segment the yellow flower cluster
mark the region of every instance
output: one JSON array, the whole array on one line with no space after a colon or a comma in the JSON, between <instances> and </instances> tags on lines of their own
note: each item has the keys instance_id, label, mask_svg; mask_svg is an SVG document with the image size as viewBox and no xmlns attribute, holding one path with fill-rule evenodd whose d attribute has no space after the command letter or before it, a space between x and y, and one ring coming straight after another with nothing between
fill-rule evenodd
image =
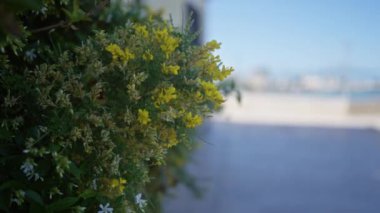
<instances>
[{"instance_id":1,"label":"yellow flower cluster","mask_svg":"<svg viewBox=\"0 0 380 213\"><path fill-rule=\"evenodd\" d=\"M228 77L233 71L233 67L225 67L224 65L220 67L222 63L220 58L219 56L215 56L212 54L212 50L213 51L220 48L220 43L216 42L218 41L213 40L205 44L202 48L198 53L200 55L199 59L195 62L196 67L201 70L204 76L213 80L217 80L221 81Z\"/></svg>"},{"instance_id":2,"label":"yellow flower cluster","mask_svg":"<svg viewBox=\"0 0 380 213\"><path fill-rule=\"evenodd\" d=\"M134 24L134 29L137 35L141 36L146 39L147 37L148 39L149 34L147 29L146 26L138 24L136 24L135 26Z\"/></svg>"},{"instance_id":3,"label":"yellow flower cluster","mask_svg":"<svg viewBox=\"0 0 380 213\"><path fill-rule=\"evenodd\" d=\"M200 83L205 94L205 96L211 100L215 101L217 106L222 103L224 99L214 83L210 82L202 81L200 81Z\"/></svg>"},{"instance_id":4,"label":"yellow flower cluster","mask_svg":"<svg viewBox=\"0 0 380 213\"><path fill-rule=\"evenodd\" d=\"M160 43L160 47L161 49L164 53L166 57L167 59L171 53L178 47L179 43L179 38L177 38L170 36L168 29L169 28L162 28L164 29L154 31L154 35L156 40Z\"/></svg>"},{"instance_id":5,"label":"yellow flower cluster","mask_svg":"<svg viewBox=\"0 0 380 213\"><path fill-rule=\"evenodd\" d=\"M233 72L233 68L231 67L227 67L223 66L221 69L219 65L221 62L221 60L219 56L214 56L210 53L203 53L205 54L205 58L208 58L208 60L201 59L196 62L196 66L200 68L210 77L214 80L218 80L222 81L223 80L227 77Z\"/></svg>"},{"instance_id":6,"label":"yellow flower cluster","mask_svg":"<svg viewBox=\"0 0 380 213\"><path fill-rule=\"evenodd\" d=\"M177 98L176 90L175 87L171 86L170 87L162 89L160 89L156 97L152 98L156 101L154 102L156 107L161 106L159 105L164 104L170 102L172 100Z\"/></svg>"},{"instance_id":7,"label":"yellow flower cluster","mask_svg":"<svg viewBox=\"0 0 380 213\"><path fill-rule=\"evenodd\" d=\"M188 114L187 112L183 118L183 120L187 128L195 128L195 127L200 125L202 122L202 118L198 115L194 115L194 117L190 111Z\"/></svg>"},{"instance_id":8,"label":"yellow flower cluster","mask_svg":"<svg viewBox=\"0 0 380 213\"><path fill-rule=\"evenodd\" d=\"M149 112L147 110L143 109L139 109L138 112L138 119L139 123L144 124L142 125L146 125L152 120L149 117Z\"/></svg>"},{"instance_id":9,"label":"yellow flower cluster","mask_svg":"<svg viewBox=\"0 0 380 213\"><path fill-rule=\"evenodd\" d=\"M177 65L170 65L162 64L162 72L165 74L179 75L178 74L180 67Z\"/></svg>"},{"instance_id":10,"label":"yellow flower cluster","mask_svg":"<svg viewBox=\"0 0 380 213\"><path fill-rule=\"evenodd\" d=\"M167 128L169 129L163 129L165 130L161 131L161 138L166 142L168 142L164 145L168 148L169 148L177 144L178 142L177 135L175 129L171 128Z\"/></svg>"},{"instance_id":11,"label":"yellow flower cluster","mask_svg":"<svg viewBox=\"0 0 380 213\"><path fill-rule=\"evenodd\" d=\"M116 190L117 192L121 194L124 191L126 182L128 182L125 179L121 178L117 179L111 179L110 184L112 189Z\"/></svg>"},{"instance_id":12,"label":"yellow flower cluster","mask_svg":"<svg viewBox=\"0 0 380 213\"><path fill-rule=\"evenodd\" d=\"M105 49L112 54L113 61L120 60L125 63L126 63L130 60L134 59L135 57L135 55L127 48L124 49L124 52L121 48L121 47L116 44L109 44Z\"/></svg>"},{"instance_id":13,"label":"yellow flower cluster","mask_svg":"<svg viewBox=\"0 0 380 213\"><path fill-rule=\"evenodd\" d=\"M198 101L198 103L203 101L203 96L201 92L199 91L198 91L194 94L194 98L197 103Z\"/></svg>"},{"instance_id":14,"label":"yellow flower cluster","mask_svg":"<svg viewBox=\"0 0 380 213\"><path fill-rule=\"evenodd\" d=\"M233 68L231 67L228 68L223 65L223 66L220 70L216 63L210 63L206 68L207 72L209 73L213 80L218 80L222 81L223 80L227 77L233 72Z\"/></svg>"},{"instance_id":15,"label":"yellow flower cluster","mask_svg":"<svg viewBox=\"0 0 380 213\"><path fill-rule=\"evenodd\" d=\"M205 47L210 51L217 50L215 49L220 49L220 43L216 42L218 41L213 40L205 44Z\"/></svg>"},{"instance_id":16,"label":"yellow flower cluster","mask_svg":"<svg viewBox=\"0 0 380 213\"><path fill-rule=\"evenodd\" d=\"M143 60L148 61L152 61L154 58L153 54L149 51L151 50L148 50L144 52L142 56Z\"/></svg>"},{"instance_id":17,"label":"yellow flower cluster","mask_svg":"<svg viewBox=\"0 0 380 213\"><path fill-rule=\"evenodd\" d=\"M216 72L215 77L214 79L217 80L223 80L229 76L234 70L232 67L227 67L223 65L223 66L220 72Z\"/></svg>"}]
</instances>

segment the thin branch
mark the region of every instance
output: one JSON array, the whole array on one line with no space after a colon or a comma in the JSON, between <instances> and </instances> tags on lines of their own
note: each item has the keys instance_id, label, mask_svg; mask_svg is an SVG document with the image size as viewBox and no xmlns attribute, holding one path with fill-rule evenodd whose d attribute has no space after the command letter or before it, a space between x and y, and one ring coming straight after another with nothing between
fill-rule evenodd
<instances>
[{"instance_id":1,"label":"thin branch","mask_svg":"<svg viewBox=\"0 0 380 213\"><path fill-rule=\"evenodd\" d=\"M67 24L67 22L63 21L61 21L57 23L49 26L47 26L40 28L32 30L31 31L32 33L36 33L49 30L52 29L63 26Z\"/></svg>"}]
</instances>

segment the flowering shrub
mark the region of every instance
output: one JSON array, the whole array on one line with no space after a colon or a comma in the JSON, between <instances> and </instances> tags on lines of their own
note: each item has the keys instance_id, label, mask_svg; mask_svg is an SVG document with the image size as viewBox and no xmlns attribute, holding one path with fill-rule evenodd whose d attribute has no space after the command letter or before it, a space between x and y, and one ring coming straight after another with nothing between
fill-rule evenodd
<instances>
[{"instance_id":1,"label":"flowering shrub","mask_svg":"<svg viewBox=\"0 0 380 213\"><path fill-rule=\"evenodd\" d=\"M155 179L150 170L165 164L165 156L174 146L190 141L193 129L222 104L223 98L214 83L215 80L224 80L233 70L221 65L220 59L211 53L220 46L218 42L212 41L202 46L191 46L192 36L187 32L182 32L160 19L151 18L141 21L126 22L123 26L105 30L97 28L96 33L75 45L67 45L63 50L53 45L45 44L31 48L39 40L28 41L27 36L23 39L9 39L2 47L0 58L0 121L0 209L10 212L57 212L61 211L88 212L137 212L146 210L149 203L144 196L146 184Z\"/></svg>"}]
</instances>

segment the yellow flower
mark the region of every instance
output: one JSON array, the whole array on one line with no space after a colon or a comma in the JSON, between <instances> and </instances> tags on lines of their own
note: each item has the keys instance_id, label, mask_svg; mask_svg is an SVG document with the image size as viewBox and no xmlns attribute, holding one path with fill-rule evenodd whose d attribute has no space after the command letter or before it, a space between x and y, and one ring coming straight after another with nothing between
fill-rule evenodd
<instances>
[{"instance_id":1,"label":"yellow flower","mask_svg":"<svg viewBox=\"0 0 380 213\"><path fill-rule=\"evenodd\" d=\"M160 47L161 49L165 54L166 58L168 58L171 53L178 47L179 43L179 39L171 36L169 34L168 28L162 28L164 29L154 31L154 35L156 40L160 43Z\"/></svg>"},{"instance_id":2,"label":"yellow flower","mask_svg":"<svg viewBox=\"0 0 380 213\"><path fill-rule=\"evenodd\" d=\"M112 54L112 57L114 61L116 60L120 60L125 63L129 61L130 60L135 58L135 55L127 48L124 49L124 51L116 44L111 44L106 47L106 50Z\"/></svg>"},{"instance_id":3,"label":"yellow flower","mask_svg":"<svg viewBox=\"0 0 380 213\"><path fill-rule=\"evenodd\" d=\"M223 80L231 74L234 70L232 67L227 67L223 66L221 72L220 70L218 77L217 75L217 80Z\"/></svg>"},{"instance_id":4,"label":"yellow flower","mask_svg":"<svg viewBox=\"0 0 380 213\"><path fill-rule=\"evenodd\" d=\"M167 28L164 28L160 30L154 30L154 35L157 41L162 42L164 42L167 38L168 36L169 38L169 33Z\"/></svg>"},{"instance_id":5,"label":"yellow flower","mask_svg":"<svg viewBox=\"0 0 380 213\"><path fill-rule=\"evenodd\" d=\"M161 106L159 105L164 104L170 102L172 100L177 98L176 91L175 87L171 86L170 87L159 90L158 95L153 99L155 99L155 103L156 107Z\"/></svg>"},{"instance_id":6,"label":"yellow flower","mask_svg":"<svg viewBox=\"0 0 380 213\"><path fill-rule=\"evenodd\" d=\"M142 55L143 60L148 61L152 61L154 58L153 54L148 50L144 52L143 57Z\"/></svg>"},{"instance_id":7,"label":"yellow flower","mask_svg":"<svg viewBox=\"0 0 380 213\"><path fill-rule=\"evenodd\" d=\"M111 44L106 47L106 50L112 54L112 56L113 60L117 60L117 59L122 57L124 54L124 53L120 47L116 44Z\"/></svg>"},{"instance_id":8,"label":"yellow flower","mask_svg":"<svg viewBox=\"0 0 380 213\"><path fill-rule=\"evenodd\" d=\"M194 115L194 117L190 111L189 113L185 114L185 117L184 115L183 120L187 128L193 128L201 124L202 122L202 118L198 115Z\"/></svg>"},{"instance_id":9,"label":"yellow flower","mask_svg":"<svg viewBox=\"0 0 380 213\"><path fill-rule=\"evenodd\" d=\"M127 48L125 48L124 53L124 55L120 58L125 62L129 62L127 61L131 60L135 58L135 55Z\"/></svg>"},{"instance_id":10,"label":"yellow flower","mask_svg":"<svg viewBox=\"0 0 380 213\"><path fill-rule=\"evenodd\" d=\"M203 100L203 96L201 92L199 91L197 91L194 95L195 101L198 102L202 102Z\"/></svg>"},{"instance_id":11,"label":"yellow flower","mask_svg":"<svg viewBox=\"0 0 380 213\"><path fill-rule=\"evenodd\" d=\"M220 69L221 60L219 56L214 56L210 53L206 53L201 59L195 62L195 66L196 66L202 70L206 75L207 76L212 78L213 80L217 80L221 81L223 80L227 77L233 72L233 68L231 67L227 67L223 65Z\"/></svg>"},{"instance_id":12,"label":"yellow flower","mask_svg":"<svg viewBox=\"0 0 380 213\"><path fill-rule=\"evenodd\" d=\"M149 34L147 29L146 26L138 24L136 24L135 26L134 24L134 29L137 35L142 36L144 38L148 38L148 36Z\"/></svg>"},{"instance_id":13,"label":"yellow flower","mask_svg":"<svg viewBox=\"0 0 380 213\"><path fill-rule=\"evenodd\" d=\"M169 74L178 75L178 72L180 68L178 65L168 65L162 64L162 72L165 74Z\"/></svg>"},{"instance_id":14,"label":"yellow flower","mask_svg":"<svg viewBox=\"0 0 380 213\"><path fill-rule=\"evenodd\" d=\"M207 98L211 100L216 102L216 107L218 107L224 100L223 96L221 94L214 83L210 82L202 81L200 81L200 83L202 87L206 97Z\"/></svg>"},{"instance_id":15,"label":"yellow flower","mask_svg":"<svg viewBox=\"0 0 380 213\"><path fill-rule=\"evenodd\" d=\"M122 193L124 191L126 182L128 182L125 179L121 178L117 179L111 179L111 188L115 189L120 193Z\"/></svg>"},{"instance_id":16,"label":"yellow flower","mask_svg":"<svg viewBox=\"0 0 380 213\"><path fill-rule=\"evenodd\" d=\"M149 117L149 112L147 110L143 109L139 109L138 112L138 120L141 124L145 125L149 123L152 120Z\"/></svg>"},{"instance_id":17,"label":"yellow flower","mask_svg":"<svg viewBox=\"0 0 380 213\"><path fill-rule=\"evenodd\" d=\"M168 149L169 148L177 144L178 142L176 132L173 128L168 128L170 129L165 129L161 132L161 136L164 141L167 142L165 145Z\"/></svg>"},{"instance_id":18,"label":"yellow flower","mask_svg":"<svg viewBox=\"0 0 380 213\"><path fill-rule=\"evenodd\" d=\"M216 49L220 49L220 43L216 42L218 41L213 40L205 44L205 47L211 51L212 51Z\"/></svg>"}]
</instances>

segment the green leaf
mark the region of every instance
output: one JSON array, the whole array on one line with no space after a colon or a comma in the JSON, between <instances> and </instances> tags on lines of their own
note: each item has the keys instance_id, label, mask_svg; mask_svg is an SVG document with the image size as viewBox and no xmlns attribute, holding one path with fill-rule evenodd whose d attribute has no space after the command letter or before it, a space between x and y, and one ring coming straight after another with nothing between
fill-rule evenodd
<instances>
[{"instance_id":1,"label":"green leaf","mask_svg":"<svg viewBox=\"0 0 380 213\"><path fill-rule=\"evenodd\" d=\"M84 198L85 199L86 199L97 196L98 193L95 191L88 189L89 190L85 190L81 195L80 193L80 197Z\"/></svg>"},{"instance_id":2,"label":"green leaf","mask_svg":"<svg viewBox=\"0 0 380 213\"><path fill-rule=\"evenodd\" d=\"M7 181L0 185L0 191L1 191L8 188L19 188L22 184L20 182L13 180L9 180L11 181Z\"/></svg>"},{"instance_id":3,"label":"green leaf","mask_svg":"<svg viewBox=\"0 0 380 213\"><path fill-rule=\"evenodd\" d=\"M79 199L78 197L67 197L53 203L48 206L48 210L49 212L53 212L62 211L67 209L74 205Z\"/></svg>"},{"instance_id":4,"label":"green leaf","mask_svg":"<svg viewBox=\"0 0 380 213\"><path fill-rule=\"evenodd\" d=\"M75 23L76 22L90 20L86 13L81 9L80 9L78 0L74 0L73 2L73 6L72 11L70 11L66 9L62 9L68 18L71 23Z\"/></svg>"},{"instance_id":5,"label":"green leaf","mask_svg":"<svg viewBox=\"0 0 380 213\"><path fill-rule=\"evenodd\" d=\"M73 162L71 164L70 162L69 171L69 172L75 176L75 178L80 179L80 176L82 172Z\"/></svg>"},{"instance_id":6,"label":"green leaf","mask_svg":"<svg viewBox=\"0 0 380 213\"><path fill-rule=\"evenodd\" d=\"M31 190L27 190L26 192L26 196L30 201L35 203L41 206L44 206L44 203L42 197L36 192Z\"/></svg>"}]
</instances>

